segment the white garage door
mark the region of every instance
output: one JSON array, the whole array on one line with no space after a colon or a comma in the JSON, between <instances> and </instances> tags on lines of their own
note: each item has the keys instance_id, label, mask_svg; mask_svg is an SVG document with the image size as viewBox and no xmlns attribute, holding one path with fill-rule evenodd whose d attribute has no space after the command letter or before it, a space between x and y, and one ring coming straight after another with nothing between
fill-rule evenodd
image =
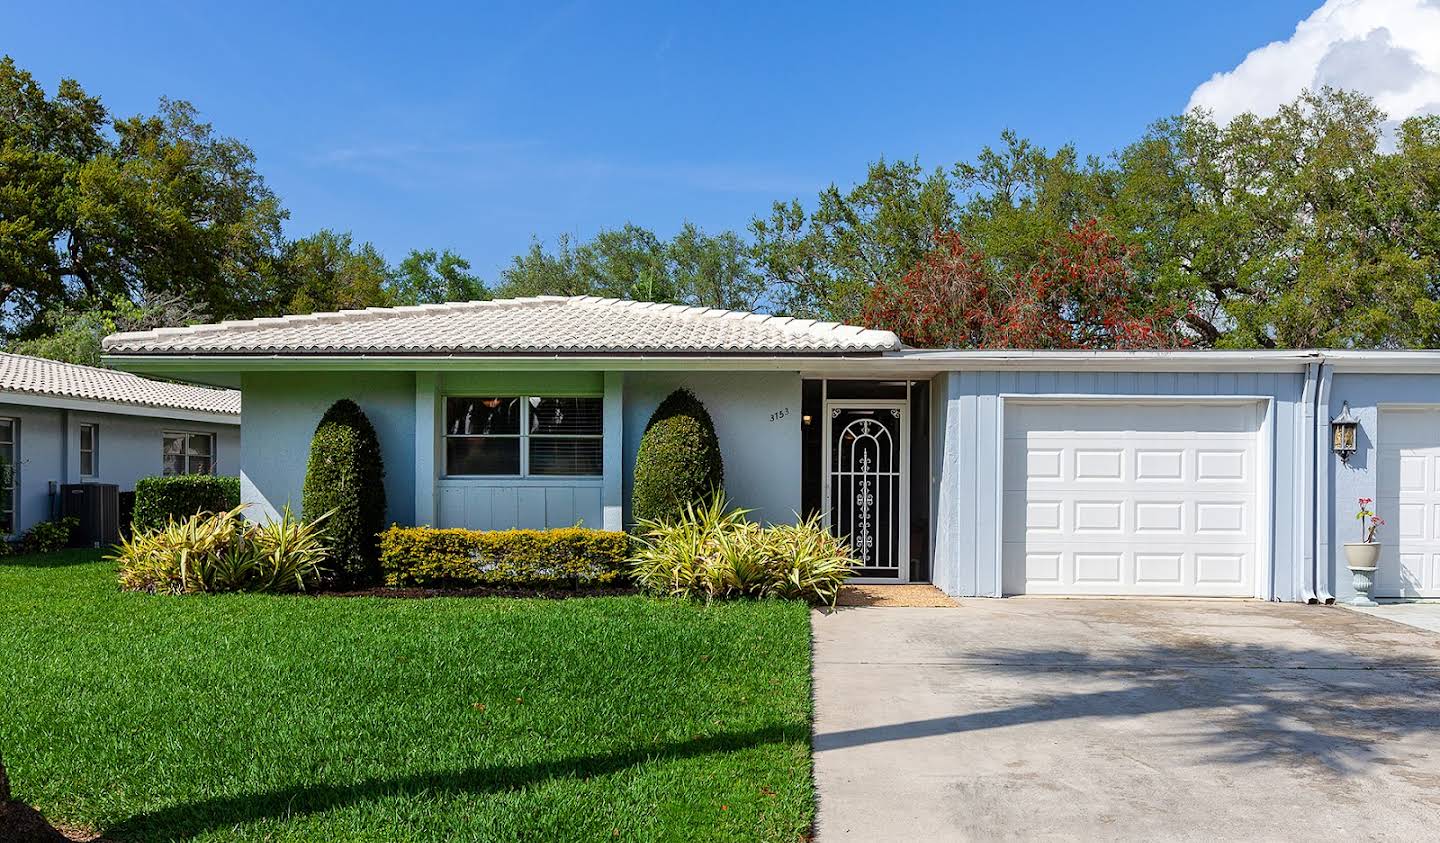
<instances>
[{"instance_id":1,"label":"white garage door","mask_svg":"<svg viewBox=\"0 0 1440 843\"><path fill-rule=\"evenodd\" d=\"M1261 404L1248 402L1142 403L1121 402L1023 403L1005 402L1003 549L1003 591L1008 594L1255 596L1256 589L1259 461L1258 432L1262 419Z\"/></svg>"},{"instance_id":2,"label":"white garage door","mask_svg":"<svg viewBox=\"0 0 1440 843\"><path fill-rule=\"evenodd\" d=\"M1377 511L1387 522L1378 535L1384 546L1376 581L1376 596L1440 597L1440 410L1386 410L1381 413L1377 437L1379 444ZM1339 542L1360 541L1360 525L1348 516L1353 513L1354 501L1342 501L1337 526Z\"/></svg>"}]
</instances>

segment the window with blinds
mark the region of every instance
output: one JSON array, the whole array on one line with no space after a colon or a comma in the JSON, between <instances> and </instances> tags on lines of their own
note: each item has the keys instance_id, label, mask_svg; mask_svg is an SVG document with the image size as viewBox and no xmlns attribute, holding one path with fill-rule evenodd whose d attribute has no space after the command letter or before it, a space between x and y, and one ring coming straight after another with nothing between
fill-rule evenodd
<instances>
[{"instance_id":1,"label":"window with blinds","mask_svg":"<svg viewBox=\"0 0 1440 843\"><path fill-rule=\"evenodd\" d=\"M446 399L445 420L446 476L526 477L599 476L603 473L603 400L597 397L481 396L453 396Z\"/></svg>"}]
</instances>

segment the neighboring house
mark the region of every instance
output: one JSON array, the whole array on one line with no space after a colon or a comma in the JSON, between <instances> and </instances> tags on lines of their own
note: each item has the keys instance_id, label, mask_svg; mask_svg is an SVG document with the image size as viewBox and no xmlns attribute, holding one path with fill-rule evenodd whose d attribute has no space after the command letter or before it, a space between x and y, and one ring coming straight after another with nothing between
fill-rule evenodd
<instances>
[{"instance_id":1,"label":"neighboring house","mask_svg":"<svg viewBox=\"0 0 1440 843\"><path fill-rule=\"evenodd\" d=\"M240 395L237 391L154 381L124 372L58 362L42 358L0 353L0 460L6 468L0 471L0 482L11 486L10 505L0 513L0 533L18 534L55 515L59 484L88 482L115 483L123 490L132 490L137 479L148 476L190 473L239 473Z\"/></svg>"},{"instance_id":2,"label":"neighboring house","mask_svg":"<svg viewBox=\"0 0 1440 843\"><path fill-rule=\"evenodd\" d=\"M634 457L643 428L658 402L678 386L693 389L713 415L725 459L725 486L732 502L772 521L818 511L855 547L869 579L930 581L954 595L1057 594L1225 596L1304 601L1351 594L1339 546L1358 537L1354 501L1369 496L1389 522L1377 594L1440 596L1440 352L1202 351L1140 352L907 350L891 333L805 320L593 298L541 298L320 314L114 335L104 342L109 361L126 369L243 389L247 410L240 461L244 497L263 515L298 502L312 429L327 406L340 397L358 400L378 429L385 462L389 517L397 522L480 528L626 525ZM1344 401L1360 420L1359 451L1344 464L1330 451L1329 422Z\"/></svg>"}]
</instances>

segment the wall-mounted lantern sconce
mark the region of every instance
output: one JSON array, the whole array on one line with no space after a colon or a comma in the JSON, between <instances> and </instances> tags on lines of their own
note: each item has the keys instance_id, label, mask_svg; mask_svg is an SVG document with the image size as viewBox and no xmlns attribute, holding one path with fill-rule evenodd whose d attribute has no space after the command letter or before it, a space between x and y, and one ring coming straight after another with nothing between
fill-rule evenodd
<instances>
[{"instance_id":1,"label":"wall-mounted lantern sconce","mask_svg":"<svg viewBox=\"0 0 1440 843\"><path fill-rule=\"evenodd\" d=\"M1332 442L1332 449L1340 458L1344 462L1348 462L1349 457L1357 450L1357 439L1358 419L1352 415L1347 401L1342 404L1342 411L1340 415L1331 420Z\"/></svg>"}]
</instances>

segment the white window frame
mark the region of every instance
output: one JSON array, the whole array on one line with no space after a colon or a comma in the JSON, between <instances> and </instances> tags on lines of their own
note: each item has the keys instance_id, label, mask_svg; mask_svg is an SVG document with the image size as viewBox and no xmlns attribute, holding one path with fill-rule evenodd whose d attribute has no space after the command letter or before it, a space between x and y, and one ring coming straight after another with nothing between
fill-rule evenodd
<instances>
[{"instance_id":1,"label":"white window frame","mask_svg":"<svg viewBox=\"0 0 1440 843\"><path fill-rule=\"evenodd\" d=\"M98 423L88 422L81 422L79 426L78 443L79 465L80 478L93 479L99 476L99 427ZM88 428L90 433L90 447L87 452L84 442L85 433ZM90 471L85 471L85 457L88 452L90 456Z\"/></svg>"},{"instance_id":2,"label":"white window frame","mask_svg":"<svg viewBox=\"0 0 1440 843\"><path fill-rule=\"evenodd\" d=\"M439 457L443 462L442 480L517 481L599 481L605 474L608 467L604 465L604 393L512 393L498 392L483 394L468 390L463 392L449 393L441 395L440 414L442 432ZM486 398L517 398L522 406L518 434L450 434L449 399ZM511 438L519 441L519 474L455 474L450 472L448 441L453 438ZM597 434L530 434L531 399L577 398L594 399L601 402L601 432ZM530 443L531 439L592 439L601 443L601 471L595 474L530 474Z\"/></svg>"},{"instance_id":3,"label":"white window frame","mask_svg":"<svg viewBox=\"0 0 1440 843\"><path fill-rule=\"evenodd\" d=\"M215 476L218 472L217 438L215 432L192 430L166 430L162 432L161 467L162 476L185 476L202 473L189 471L190 461L194 457L208 456L210 463L210 471L204 474ZM165 438L180 436L185 437L185 450L181 455L185 460L185 471L180 474L168 475L164 474L164 460L167 455L164 449ZM190 436L203 436L210 439L210 451L209 455L191 454L188 447Z\"/></svg>"}]
</instances>

